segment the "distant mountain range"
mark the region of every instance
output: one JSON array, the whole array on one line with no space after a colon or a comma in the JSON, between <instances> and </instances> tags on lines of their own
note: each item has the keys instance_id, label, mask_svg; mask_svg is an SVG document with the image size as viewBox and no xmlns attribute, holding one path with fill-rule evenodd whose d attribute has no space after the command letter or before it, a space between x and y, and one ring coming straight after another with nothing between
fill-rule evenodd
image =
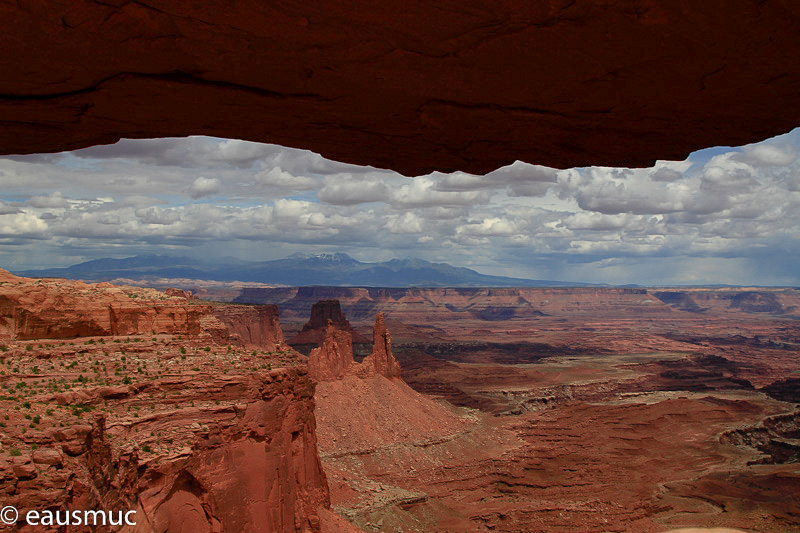
<instances>
[{"instance_id":1,"label":"distant mountain range","mask_svg":"<svg viewBox=\"0 0 800 533\"><path fill-rule=\"evenodd\" d=\"M30 277L59 277L92 281L104 281L122 278L142 280L160 278L181 278L227 282L236 281L295 286L416 287L515 287L578 286L587 284L485 275L467 268L455 267L445 263L435 263L413 258L397 259L376 263L361 262L344 253L309 255L297 253L280 260L253 262L227 257L215 263L202 263L193 258L162 255L142 255L120 259L104 258L85 262L68 267L22 271L14 274Z\"/></svg>"}]
</instances>

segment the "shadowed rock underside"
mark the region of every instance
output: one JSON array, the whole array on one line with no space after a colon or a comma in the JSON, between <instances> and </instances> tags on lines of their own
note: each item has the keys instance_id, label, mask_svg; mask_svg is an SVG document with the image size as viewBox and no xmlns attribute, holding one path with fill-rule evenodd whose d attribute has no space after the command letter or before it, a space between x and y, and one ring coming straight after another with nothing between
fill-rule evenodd
<instances>
[{"instance_id":1,"label":"shadowed rock underside","mask_svg":"<svg viewBox=\"0 0 800 533\"><path fill-rule=\"evenodd\" d=\"M392 169L411 176L437 169L484 173L518 160L558 167L596 165L645 166L657 159L682 159L691 151L712 145L739 145L783 133L798 125L800 66L793 51L800 49L800 4L789 0L757 1L656 2L652 0L599 0L411 2L396 0L378 3L359 0L272 4L255 1L187 3L171 0L133 2L5 3L0 7L4 30L0 36L0 154L64 151L129 138L205 135L252 140L310 149L331 159Z\"/></svg>"}]
</instances>

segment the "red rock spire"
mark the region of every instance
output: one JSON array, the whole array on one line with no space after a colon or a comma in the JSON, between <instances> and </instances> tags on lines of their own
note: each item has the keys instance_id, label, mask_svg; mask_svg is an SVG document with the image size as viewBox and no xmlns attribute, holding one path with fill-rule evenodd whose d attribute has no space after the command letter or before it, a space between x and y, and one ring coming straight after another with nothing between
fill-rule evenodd
<instances>
[{"instance_id":1,"label":"red rock spire","mask_svg":"<svg viewBox=\"0 0 800 533\"><path fill-rule=\"evenodd\" d=\"M353 357L352 338L349 332L337 329L332 320L328 319L324 340L321 345L311 351L309 358L309 373L315 379L322 381L336 379L346 375L354 363Z\"/></svg>"},{"instance_id":2,"label":"red rock spire","mask_svg":"<svg viewBox=\"0 0 800 533\"><path fill-rule=\"evenodd\" d=\"M354 362L353 357L352 337L349 332L338 329L333 321L329 319L322 344L312 350L309 356L309 374L318 381L327 381L337 379L347 375L356 375L360 377L368 377L380 374L388 378L400 377L400 368L391 351L391 337L386 327L383 313L378 313L373 330L373 352L359 364Z\"/></svg>"},{"instance_id":3,"label":"red rock spire","mask_svg":"<svg viewBox=\"0 0 800 533\"><path fill-rule=\"evenodd\" d=\"M382 312L377 315L375 324L373 328L373 346L372 353L364 359L362 365L370 371L391 378L400 376L400 367L392 354L391 345L391 336L386 328L384 315Z\"/></svg>"}]
</instances>

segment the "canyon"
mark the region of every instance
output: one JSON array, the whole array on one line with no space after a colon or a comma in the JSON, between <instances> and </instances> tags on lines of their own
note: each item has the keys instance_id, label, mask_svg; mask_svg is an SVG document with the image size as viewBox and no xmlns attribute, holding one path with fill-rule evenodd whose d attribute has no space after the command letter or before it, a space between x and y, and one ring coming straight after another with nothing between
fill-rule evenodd
<instances>
[{"instance_id":1,"label":"canyon","mask_svg":"<svg viewBox=\"0 0 800 533\"><path fill-rule=\"evenodd\" d=\"M333 508L366 531L658 531L699 526L754 531L787 531L798 527L798 419L796 383L799 368L795 289L623 289L449 290L308 288L293 293L318 290L327 298L343 295L342 310L384 309L404 381L427 402L438 399L440 408L418 406L407 394L384 392L347 377L318 386L317 410L321 457L329 479ZM359 418L341 389L347 381L370 416ZM403 398L421 415L385 414ZM480 311L499 306L516 308L519 313L488 316ZM384 420L393 420L391 443L379 437ZM364 331L369 322L353 320L354 329ZM689 297L706 310L700 312L686 303ZM294 328L288 311L286 330ZM431 428L426 437L419 428Z\"/></svg>"},{"instance_id":2,"label":"canyon","mask_svg":"<svg viewBox=\"0 0 800 533\"><path fill-rule=\"evenodd\" d=\"M201 301L185 290L166 291L53 279L27 279L0 272L0 381L4 419L0 427L1 503L24 509L135 509L139 531L502 531L660 531L688 527L727 528L766 532L791 530L800 524L799 470L800 434L797 298L793 289L659 289L619 288L512 289L273 289L284 296L264 305ZM289 346L312 333L320 339L306 357ZM370 348L359 356L355 344Z\"/></svg>"},{"instance_id":3,"label":"canyon","mask_svg":"<svg viewBox=\"0 0 800 533\"><path fill-rule=\"evenodd\" d=\"M166 291L105 283L21 278L0 270L0 504L26 510L102 509L135 511L138 531L660 531L679 528L776 532L800 529L799 417L800 299L797 288L650 288L428 289L229 286L222 290L208 284ZM788 51L800 49L800 5L789 1L678 2L578 0L421 3L408 1L287 3L140 1L1 4L0 154L38 154L138 139L202 134L310 149L328 158L419 176L435 171L483 174L519 160L559 168L594 165L651 166L655 160L681 160L694 149L759 141L794 128L800 96L800 70Z\"/></svg>"}]
</instances>

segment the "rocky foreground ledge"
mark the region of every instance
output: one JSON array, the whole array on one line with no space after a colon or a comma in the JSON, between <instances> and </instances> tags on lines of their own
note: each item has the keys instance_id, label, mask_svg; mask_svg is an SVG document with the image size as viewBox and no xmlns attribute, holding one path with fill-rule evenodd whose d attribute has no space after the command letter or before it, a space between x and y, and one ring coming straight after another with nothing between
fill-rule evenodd
<instances>
[{"instance_id":1,"label":"rocky foreground ledge","mask_svg":"<svg viewBox=\"0 0 800 533\"><path fill-rule=\"evenodd\" d=\"M315 385L308 374L305 359L284 344L275 306L213 306L193 300L188 294L50 279L22 279L0 271L0 440L0 501L22 511L82 509L136 510L137 531L341 531L350 526L331 512L328 487L317 449L313 398Z\"/></svg>"}]
</instances>

